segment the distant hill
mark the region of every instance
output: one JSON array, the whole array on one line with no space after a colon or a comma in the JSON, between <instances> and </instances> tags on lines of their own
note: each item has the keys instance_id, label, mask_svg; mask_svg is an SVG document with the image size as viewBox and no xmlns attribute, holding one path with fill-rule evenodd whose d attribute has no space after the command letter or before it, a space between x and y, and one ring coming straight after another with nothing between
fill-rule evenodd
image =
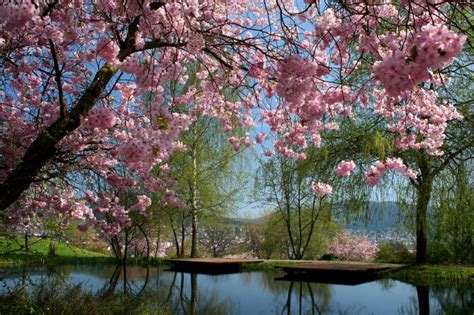
<instances>
[{"instance_id":1,"label":"distant hill","mask_svg":"<svg viewBox=\"0 0 474 315\"><path fill-rule=\"evenodd\" d=\"M345 207L339 206L337 220L345 225L346 229L351 229L373 231L384 231L396 229L402 225L403 217L399 207L396 202L369 202L368 207L368 211L360 211L357 216L348 215L349 210L343 209Z\"/></svg>"},{"instance_id":2,"label":"distant hill","mask_svg":"<svg viewBox=\"0 0 474 315\"><path fill-rule=\"evenodd\" d=\"M341 205L333 205L335 216L336 214L336 219L348 229L374 231L386 231L396 229L401 226L402 218L400 210L396 202L379 202L373 201L368 203L368 211L357 211L346 209ZM260 225L266 220L266 216L259 217L250 219L246 218L233 218L223 217L222 219L225 224L238 225L253 224Z\"/></svg>"},{"instance_id":3,"label":"distant hill","mask_svg":"<svg viewBox=\"0 0 474 315\"><path fill-rule=\"evenodd\" d=\"M235 218L223 217L221 218L224 224L235 225L243 225L250 224L261 225L266 220L266 216L261 216L263 217L251 218Z\"/></svg>"}]
</instances>

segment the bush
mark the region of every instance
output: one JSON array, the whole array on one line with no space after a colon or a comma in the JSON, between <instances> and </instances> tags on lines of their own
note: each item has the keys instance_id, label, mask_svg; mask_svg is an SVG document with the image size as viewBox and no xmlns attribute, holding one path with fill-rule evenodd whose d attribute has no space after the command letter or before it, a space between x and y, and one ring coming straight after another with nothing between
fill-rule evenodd
<instances>
[{"instance_id":1,"label":"bush","mask_svg":"<svg viewBox=\"0 0 474 315\"><path fill-rule=\"evenodd\" d=\"M407 247L403 243L397 242L386 242L380 244L378 253L377 254L377 260L381 262L394 263L413 263L415 260L415 253L409 251Z\"/></svg>"}]
</instances>

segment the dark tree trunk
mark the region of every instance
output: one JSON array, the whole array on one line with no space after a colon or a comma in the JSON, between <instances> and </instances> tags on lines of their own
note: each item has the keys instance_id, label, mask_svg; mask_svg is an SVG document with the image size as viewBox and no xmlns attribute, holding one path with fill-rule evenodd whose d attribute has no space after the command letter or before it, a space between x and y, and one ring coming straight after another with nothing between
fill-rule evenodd
<instances>
[{"instance_id":1,"label":"dark tree trunk","mask_svg":"<svg viewBox=\"0 0 474 315\"><path fill-rule=\"evenodd\" d=\"M175 229L173 229L173 234L175 242L176 254L177 257L180 257L180 252L181 254L180 247L180 246L177 234Z\"/></svg>"},{"instance_id":2,"label":"dark tree trunk","mask_svg":"<svg viewBox=\"0 0 474 315\"><path fill-rule=\"evenodd\" d=\"M110 245L111 243L112 250L116 258L118 264L119 264L123 261L123 257L121 247L120 249L120 244L117 237L115 235L111 240Z\"/></svg>"},{"instance_id":3,"label":"dark tree trunk","mask_svg":"<svg viewBox=\"0 0 474 315\"><path fill-rule=\"evenodd\" d=\"M428 264L428 256L427 233L427 218L428 206L431 196L432 184L432 180L423 180L419 183L419 187L417 191L416 216L416 264Z\"/></svg>"},{"instance_id":4,"label":"dark tree trunk","mask_svg":"<svg viewBox=\"0 0 474 315\"><path fill-rule=\"evenodd\" d=\"M185 230L184 219L183 219L181 227L181 251L179 257L184 257L185 255L185 247L184 245L186 236L185 234Z\"/></svg>"},{"instance_id":5,"label":"dark tree trunk","mask_svg":"<svg viewBox=\"0 0 474 315\"><path fill-rule=\"evenodd\" d=\"M193 169L193 175L192 182L190 187L191 205L191 215L192 227L191 250L191 257L194 258L198 257L198 251L197 247L198 239L198 230L197 197L197 157L196 148L194 144L192 153ZM194 129L193 132L194 134Z\"/></svg>"},{"instance_id":6,"label":"dark tree trunk","mask_svg":"<svg viewBox=\"0 0 474 315\"><path fill-rule=\"evenodd\" d=\"M28 236L28 232L26 231L25 230L24 241L24 247L26 252L29 252L29 245L28 240L29 240Z\"/></svg>"},{"instance_id":7,"label":"dark tree trunk","mask_svg":"<svg viewBox=\"0 0 474 315\"><path fill-rule=\"evenodd\" d=\"M432 190L433 180L429 158L423 151L417 159L417 163L421 173L419 175L416 187L417 198L416 203L416 264L427 264L428 262L427 226L427 214Z\"/></svg>"}]
</instances>

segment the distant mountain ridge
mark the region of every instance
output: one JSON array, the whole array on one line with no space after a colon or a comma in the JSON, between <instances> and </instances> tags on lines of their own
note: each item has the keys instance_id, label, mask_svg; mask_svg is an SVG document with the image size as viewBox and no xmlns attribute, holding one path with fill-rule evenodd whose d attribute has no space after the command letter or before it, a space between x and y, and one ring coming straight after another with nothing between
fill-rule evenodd
<instances>
[{"instance_id":1,"label":"distant mountain ridge","mask_svg":"<svg viewBox=\"0 0 474 315\"><path fill-rule=\"evenodd\" d=\"M354 210L347 210L341 205L333 205L336 216L336 220L345 225L345 229L375 231L386 231L396 229L400 227L403 217L399 207L396 202L389 201L385 202L371 201L368 204L368 211L358 211L355 219L353 215L346 213ZM240 218L222 217L223 224L240 225L251 224L260 225L264 223L267 216L263 216L255 218Z\"/></svg>"},{"instance_id":2,"label":"distant mountain ridge","mask_svg":"<svg viewBox=\"0 0 474 315\"><path fill-rule=\"evenodd\" d=\"M343 206L339 207L340 215L336 218L339 222L343 223L347 229L374 231L384 231L396 229L402 225L403 217L400 208L396 202L376 202L372 201L368 203L368 210L365 212L361 212L357 218L348 220L345 219L344 211L351 211L349 210L345 210Z\"/></svg>"}]
</instances>

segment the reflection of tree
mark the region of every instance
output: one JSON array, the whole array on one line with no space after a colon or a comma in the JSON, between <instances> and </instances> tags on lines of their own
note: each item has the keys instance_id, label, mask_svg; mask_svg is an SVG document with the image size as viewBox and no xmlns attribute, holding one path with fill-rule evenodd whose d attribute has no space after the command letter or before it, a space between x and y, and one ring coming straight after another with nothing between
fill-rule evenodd
<instances>
[{"instance_id":1,"label":"reflection of tree","mask_svg":"<svg viewBox=\"0 0 474 315\"><path fill-rule=\"evenodd\" d=\"M395 280L389 279L381 279L377 280L377 283L382 290L384 291L388 291L395 287L397 282Z\"/></svg>"},{"instance_id":2,"label":"reflection of tree","mask_svg":"<svg viewBox=\"0 0 474 315\"><path fill-rule=\"evenodd\" d=\"M451 287L441 286L434 286L430 288L426 286L417 286L416 289L417 295L410 298L411 303L409 305L401 307L399 314L417 314L421 315L432 314L474 314L474 288L472 283L464 282L460 283L453 283ZM432 295L431 299L435 299L438 303L434 304L435 309L432 309L433 305L430 305L430 291Z\"/></svg>"},{"instance_id":3,"label":"reflection of tree","mask_svg":"<svg viewBox=\"0 0 474 315\"><path fill-rule=\"evenodd\" d=\"M145 269L142 266L142 270L141 274L143 275L143 270L145 271L144 276L139 280L143 280L143 283L140 285L137 284L138 281L132 281L128 276L129 267L125 265L116 265L116 266L109 280L100 291L104 296L108 296L117 293L119 283L122 282L122 289L124 295L130 294L138 297L145 291L149 283L150 269L148 265Z\"/></svg>"},{"instance_id":4,"label":"reflection of tree","mask_svg":"<svg viewBox=\"0 0 474 315\"><path fill-rule=\"evenodd\" d=\"M457 284L451 288L439 288L435 287L432 289L433 295L438 301L441 309L439 311L440 313L447 314L474 314L474 284L467 282L463 282Z\"/></svg>"},{"instance_id":5,"label":"reflection of tree","mask_svg":"<svg viewBox=\"0 0 474 315\"><path fill-rule=\"evenodd\" d=\"M175 273L171 281L166 294L162 294L165 298L161 305L163 306L167 305L172 314L223 314L236 313L231 304L230 299L225 300L220 298L218 292L214 291L204 291L199 289L198 282L199 274ZM180 280L176 281L179 276Z\"/></svg>"},{"instance_id":6,"label":"reflection of tree","mask_svg":"<svg viewBox=\"0 0 474 315\"><path fill-rule=\"evenodd\" d=\"M418 306L419 314L422 315L428 315L430 314L429 293L429 288L425 286L416 286L418 301Z\"/></svg>"},{"instance_id":7,"label":"reflection of tree","mask_svg":"<svg viewBox=\"0 0 474 315\"><path fill-rule=\"evenodd\" d=\"M320 314L327 313L329 309L331 298L331 289L330 285L317 283L301 282L291 281L288 286L287 298L285 304L279 314Z\"/></svg>"}]
</instances>

